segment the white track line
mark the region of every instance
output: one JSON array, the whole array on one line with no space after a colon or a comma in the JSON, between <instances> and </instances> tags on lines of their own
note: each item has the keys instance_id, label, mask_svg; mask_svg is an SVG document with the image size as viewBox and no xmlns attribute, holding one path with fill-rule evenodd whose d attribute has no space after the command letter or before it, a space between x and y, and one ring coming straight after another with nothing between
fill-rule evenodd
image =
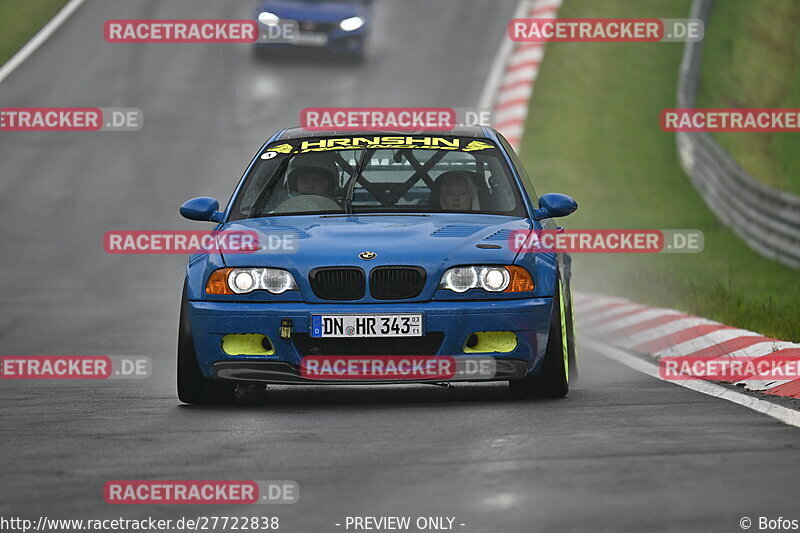
<instances>
[{"instance_id":1,"label":"white track line","mask_svg":"<svg viewBox=\"0 0 800 533\"><path fill-rule=\"evenodd\" d=\"M528 113L528 101L532 95L534 84L544 52L544 44L524 47L518 45L505 35L497 52L480 96L479 107L484 109L491 108L495 111L494 124L505 134L513 146L520 140L524 131L523 125ZM608 330L624 328L657 317L682 313L673 309L647 308L625 299L577 293L575 299L577 312L586 317L583 322L590 330L592 326ZM728 400L769 415L800 428L800 413L725 388L709 382L699 381L675 381L679 385ZM631 346L699 325L719 323L704 318L687 315L683 318L630 336L622 343ZM728 329L710 333L664 350L654 356L674 353L685 355L706 347L714 342L723 342L732 338L757 334L746 330ZM602 353L636 369L660 379L657 366L610 346L600 345ZM521 18L543 8L560 8L562 0L519 0L513 18ZM636 309L642 309L640 313L615 320L613 317ZM554 11L536 16L543 18L556 18ZM613 303L622 303L607 313L602 310ZM766 383L754 380L751 385L765 387ZM770 387L780 383L770 382ZM741 350L753 353L752 349Z\"/></svg>"},{"instance_id":2,"label":"white track line","mask_svg":"<svg viewBox=\"0 0 800 533\"><path fill-rule=\"evenodd\" d=\"M509 38L507 34L504 34L501 45L496 54L489 74L486 79L479 102L479 109L488 109L494 107L509 58L514 48L515 43ZM529 0L520 0L515 9L513 18L523 18L529 6Z\"/></svg>"},{"instance_id":3,"label":"white track line","mask_svg":"<svg viewBox=\"0 0 800 533\"><path fill-rule=\"evenodd\" d=\"M33 54L86 0L70 0L48 23L13 56L0 68L0 83Z\"/></svg>"},{"instance_id":4,"label":"white track line","mask_svg":"<svg viewBox=\"0 0 800 533\"><path fill-rule=\"evenodd\" d=\"M714 397L720 398L745 407L760 413L765 414L789 425L800 428L800 412L792 409L747 395L713 383L701 380L665 380L661 378L657 365L630 354L622 350L600 343L593 339L581 337L581 342L590 343L592 347L602 354L627 366L655 378Z\"/></svg>"}]
</instances>

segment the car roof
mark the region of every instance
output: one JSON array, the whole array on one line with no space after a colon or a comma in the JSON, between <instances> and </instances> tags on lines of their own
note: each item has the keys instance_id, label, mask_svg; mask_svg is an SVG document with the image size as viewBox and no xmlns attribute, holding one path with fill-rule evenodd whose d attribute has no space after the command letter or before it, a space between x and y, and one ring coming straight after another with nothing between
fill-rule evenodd
<instances>
[{"instance_id":1,"label":"car roof","mask_svg":"<svg viewBox=\"0 0 800 533\"><path fill-rule=\"evenodd\" d=\"M396 131L378 130L361 130L355 131L351 130L341 131L310 131L300 127L294 127L283 130L274 140L280 140L304 138L335 137L374 136L376 135L387 136L399 135L400 136L419 135L436 136L458 136L494 139L491 128L486 128L482 126L468 125L470 126L460 125L446 131L437 130Z\"/></svg>"}]
</instances>

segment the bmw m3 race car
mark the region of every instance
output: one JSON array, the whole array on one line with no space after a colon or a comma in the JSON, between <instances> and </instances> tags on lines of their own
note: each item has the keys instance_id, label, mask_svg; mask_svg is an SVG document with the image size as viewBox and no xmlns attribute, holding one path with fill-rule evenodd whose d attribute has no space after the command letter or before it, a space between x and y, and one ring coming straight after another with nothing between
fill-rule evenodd
<instances>
[{"instance_id":1,"label":"bmw m3 race car","mask_svg":"<svg viewBox=\"0 0 800 533\"><path fill-rule=\"evenodd\" d=\"M372 0L263 0L255 16L262 28L268 32L282 25L291 24L291 30L288 43L267 42L256 42L255 47L256 55L262 56L272 50L288 46L319 48L358 59L363 58L367 36L372 15Z\"/></svg>"},{"instance_id":2,"label":"bmw m3 race car","mask_svg":"<svg viewBox=\"0 0 800 533\"><path fill-rule=\"evenodd\" d=\"M511 246L509 235L557 228L551 219L571 214L578 206L572 198L555 192L536 198L531 182L512 148L498 132L488 127L460 126L448 132L311 132L298 128L282 130L267 141L253 159L223 212L214 198L202 197L187 201L180 210L184 218L218 223L214 231L255 235L254 246L240 250L200 251L189 258L182 298L178 345L178 395L183 402L203 404L229 401L242 384L273 384L398 383L386 377L310 375L308 361L389 361L393 357L453 361L461 365L474 361L492 362L490 373L458 376L467 381L508 381L513 397L565 397L575 362L569 255L561 253L520 253ZM455 375L415 375L400 382L444 382Z\"/></svg>"}]
</instances>

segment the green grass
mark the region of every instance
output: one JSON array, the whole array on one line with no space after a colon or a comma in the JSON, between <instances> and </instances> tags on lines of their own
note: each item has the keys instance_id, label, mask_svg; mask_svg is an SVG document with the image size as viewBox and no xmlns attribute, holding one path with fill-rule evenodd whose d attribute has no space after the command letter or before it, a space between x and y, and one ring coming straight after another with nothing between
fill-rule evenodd
<instances>
[{"instance_id":1,"label":"green grass","mask_svg":"<svg viewBox=\"0 0 800 533\"><path fill-rule=\"evenodd\" d=\"M625 296L650 305L672 307L787 340L800 340L800 273L755 254L713 216L678 165L673 134L660 131L659 111L675 106L675 89L682 48L680 43L550 43L536 85L521 155L539 193L562 192L576 197L581 208L562 223L569 228L616 228L701 229L705 236L705 251L694 254L575 254L575 281L579 290ZM689 0L603 0L569 0L560 12L561 17L649 17L686 18L689 12Z\"/></svg>"},{"instance_id":2,"label":"green grass","mask_svg":"<svg viewBox=\"0 0 800 533\"><path fill-rule=\"evenodd\" d=\"M702 66L702 74L697 106L712 108L800 108L800 39L796 30L800 25L800 3L796 0L727 0L717 2L706 29ZM713 133L717 139L745 170L765 184L800 195L800 159L797 155L800 144L800 133L741 132L737 133Z\"/></svg>"},{"instance_id":3,"label":"green grass","mask_svg":"<svg viewBox=\"0 0 800 533\"><path fill-rule=\"evenodd\" d=\"M0 0L0 65L4 63L11 57L43 26L65 5L67 0Z\"/></svg>"}]
</instances>

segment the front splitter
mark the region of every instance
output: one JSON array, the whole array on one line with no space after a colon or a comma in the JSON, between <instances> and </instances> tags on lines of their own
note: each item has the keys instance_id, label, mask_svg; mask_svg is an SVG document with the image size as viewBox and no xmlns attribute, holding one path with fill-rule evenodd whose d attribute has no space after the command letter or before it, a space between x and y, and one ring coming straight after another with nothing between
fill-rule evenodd
<instances>
[{"instance_id":1,"label":"front splitter","mask_svg":"<svg viewBox=\"0 0 800 533\"><path fill-rule=\"evenodd\" d=\"M314 379L303 376L299 368L285 362L265 361L226 361L218 362L213 365L214 376L219 380L244 383L287 384L323 385L368 385L424 383L504 381L524 378L527 372L527 362L522 360L496 358L495 362L496 366L494 375L489 378L471 379L467 377L459 377L451 379L387 379L381 380L359 379Z\"/></svg>"}]
</instances>

